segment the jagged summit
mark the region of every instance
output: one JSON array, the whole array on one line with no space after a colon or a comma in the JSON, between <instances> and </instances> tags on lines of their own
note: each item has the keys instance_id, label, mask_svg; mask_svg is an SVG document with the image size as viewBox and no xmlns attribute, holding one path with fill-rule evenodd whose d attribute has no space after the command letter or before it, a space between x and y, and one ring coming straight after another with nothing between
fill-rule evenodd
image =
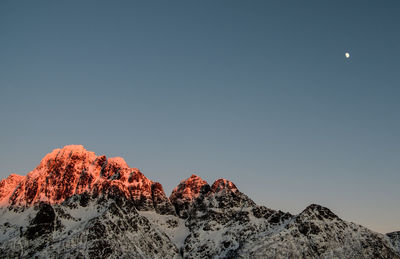
<instances>
[{"instance_id":1,"label":"jagged summit","mask_svg":"<svg viewBox=\"0 0 400 259\"><path fill-rule=\"evenodd\" d=\"M39 166L44 165L52 161L55 161L69 159L78 159L90 161L96 160L98 157L95 152L86 150L83 145L67 145L62 148L55 149L51 152L44 156L39 165ZM122 157L112 157L107 159L107 162L115 164L123 168L129 167L125 161Z\"/></svg>"},{"instance_id":2,"label":"jagged summit","mask_svg":"<svg viewBox=\"0 0 400 259\"><path fill-rule=\"evenodd\" d=\"M195 213L196 209L200 208L213 207L223 208L234 207L246 207L255 205L255 203L245 195L239 191L235 184L228 180L224 179L218 179L211 186L197 175L193 175L190 177L182 181L173 191L170 197L170 200L174 206L178 215L183 218L187 218L191 213Z\"/></svg>"},{"instance_id":3,"label":"jagged summit","mask_svg":"<svg viewBox=\"0 0 400 259\"><path fill-rule=\"evenodd\" d=\"M130 168L127 164L124 159L119 157L109 158L105 156L97 156L94 152L88 151L81 145L69 145L59 149L55 149L44 157L36 168L25 176L21 176L13 175L5 179L0 182L0 205L28 205L37 203L43 201L53 204L62 202L73 195L78 195L83 193L87 193L94 197L106 195L115 195L133 200L138 208L145 209L154 209L159 205L154 203L155 199L163 203L162 207L168 206L172 207L162 188L153 188L153 182L147 178L136 168ZM174 211L170 208L169 210L164 208L162 211Z\"/></svg>"},{"instance_id":4,"label":"jagged summit","mask_svg":"<svg viewBox=\"0 0 400 259\"><path fill-rule=\"evenodd\" d=\"M121 157L113 157L108 159L108 163L113 164L116 166L123 168L129 167L128 166L125 160Z\"/></svg>"},{"instance_id":5,"label":"jagged summit","mask_svg":"<svg viewBox=\"0 0 400 259\"><path fill-rule=\"evenodd\" d=\"M335 219L339 219L340 218L329 209L320 205L316 204L311 204L302 211L299 215L301 217L309 219L320 219L318 220L327 219L331 220Z\"/></svg>"},{"instance_id":6,"label":"jagged summit","mask_svg":"<svg viewBox=\"0 0 400 259\"><path fill-rule=\"evenodd\" d=\"M230 181L223 179L216 180L211 187L205 180L194 174L182 181L172 192L168 199L161 184L150 180L143 175L139 169L129 167L124 159L120 157L107 158L103 155L98 156L94 152L86 150L83 145L67 145L62 148L58 148L45 155L36 168L25 176L13 174L0 182L0 206L7 206L28 206L43 202L54 204L62 203L71 196L85 193L95 198L99 196L109 195L126 198L133 201L136 207L141 210L154 210L162 214L177 214L181 217L186 217L190 207L200 195L234 193L238 191L237 187Z\"/></svg>"},{"instance_id":7,"label":"jagged summit","mask_svg":"<svg viewBox=\"0 0 400 259\"><path fill-rule=\"evenodd\" d=\"M171 194L170 199L173 200L180 198L178 199L183 199L189 201L193 200L199 196L201 188L205 185L208 185L208 183L198 176L194 174L192 174L188 179L182 180L178 186L174 188L174 189Z\"/></svg>"},{"instance_id":8,"label":"jagged summit","mask_svg":"<svg viewBox=\"0 0 400 259\"><path fill-rule=\"evenodd\" d=\"M65 146L61 148L57 148L55 149L51 152L46 155L45 158L48 156L56 156L60 153L76 152L83 153L89 152L91 151L87 151L83 145L65 145ZM90 153L95 153L93 152L92 152Z\"/></svg>"},{"instance_id":9,"label":"jagged summit","mask_svg":"<svg viewBox=\"0 0 400 259\"><path fill-rule=\"evenodd\" d=\"M77 152L89 152L91 151L87 151L83 145L76 145L73 144L69 145L65 145L63 148L59 149L54 149L52 153L56 151L61 151L68 152L66 151Z\"/></svg>"},{"instance_id":10,"label":"jagged summit","mask_svg":"<svg viewBox=\"0 0 400 259\"><path fill-rule=\"evenodd\" d=\"M94 152L86 150L83 145L67 145L62 148L58 148L54 149L49 153L45 155L41 161L41 164L45 163L49 160L61 159L70 156L74 153L75 154L85 154L94 157L96 156Z\"/></svg>"},{"instance_id":11,"label":"jagged summit","mask_svg":"<svg viewBox=\"0 0 400 259\"><path fill-rule=\"evenodd\" d=\"M218 192L225 191L229 191L234 192L238 191L238 190L234 183L228 180L224 179L219 179L215 181L211 187L212 192L216 193Z\"/></svg>"},{"instance_id":12,"label":"jagged summit","mask_svg":"<svg viewBox=\"0 0 400 259\"><path fill-rule=\"evenodd\" d=\"M188 179L182 180L178 186L174 188L170 197L171 200L179 199L183 199L187 201L192 201L196 199L202 192L207 191L206 192L211 190L211 192L216 193L224 191L229 191L234 192L238 191L238 189L233 182L222 178L217 180L213 183L211 187L209 186L207 182L200 177L194 174L192 174Z\"/></svg>"},{"instance_id":13,"label":"jagged summit","mask_svg":"<svg viewBox=\"0 0 400 259\"><path fill-rule=\"evenodd\" d=\"M170 202L174 205L176 212L179 216L184 218L188 216L188 211L192 203L200 196L201 192L205 189L209 189L210 187L207 182L202 179L198 176L193 173L188 179L182 180L178 186L174 188L170 196Z\"/></svg>"}]
</instances>

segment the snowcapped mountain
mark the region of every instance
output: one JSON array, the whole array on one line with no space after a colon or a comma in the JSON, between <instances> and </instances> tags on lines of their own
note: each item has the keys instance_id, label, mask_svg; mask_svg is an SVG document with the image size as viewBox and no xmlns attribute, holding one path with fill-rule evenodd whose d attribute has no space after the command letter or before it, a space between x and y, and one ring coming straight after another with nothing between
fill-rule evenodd
<instances>
[{"instance_id":1,"label":"snowcapped mountain","mask_svg":"<svg viewBox=\"0 0 400 259\"><path fill-rule=\"evenodd\" d=\"M210 185L195 174L183 181L175 188L168 199L161 184L148 179L138 169L129 167L122 158L107 158L86 150L81 146L66 146L45 156L37 167L25 176L11 175L0 182L0 258L212 258L400 258L399 232L382 235L356 224L344 221L326 208L313 204L297 215L274 210L256 204L228 180L220 179Z\"/></svg>"},{"instance_id":2,"label":"snowcapped mountain","mask_svg":"<svg viewBox=\"0 0 400 259\"><path fill-rule=\"evenodd\" d=\"M398 232L392 232L387 234L387 235L391 241L392 243L399 253L400 253L400 231L396 231Z\"/></svg>"}]
</instances>

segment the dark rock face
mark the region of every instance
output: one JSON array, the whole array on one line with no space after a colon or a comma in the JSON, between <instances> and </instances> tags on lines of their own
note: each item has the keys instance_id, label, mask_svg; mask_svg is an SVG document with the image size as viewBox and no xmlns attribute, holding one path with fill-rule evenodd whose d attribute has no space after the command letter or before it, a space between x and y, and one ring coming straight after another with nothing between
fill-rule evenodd
<instances>
[{"instance_id":1,"label":"dark rock face","mask_svg":"<svg viewBox=\"0 0 400 259\"><path fill-rule=\"evenodd\" d=\"M90 195L86 192L82 193L79 197L80 197L79 201L79 205L83 207L86 207L87 206L89 201L90 201Z\"/></svg>"},{"instance_id":2,"label":"dark rock face","mask_svg":"<svg viewBox=\"0 0 400 259\"><path fill-rule=\"evenodd\" d=\"M153 206L158 214L165 214L176 215L175 213L175 209L174 207L166 195L161 184L157 182L151 186L153 205Z\"/></svg>"},{"instance_id":3,"label":"dark rock face","mask_svg":"<svg viewBox=\"0 0 400 259\"><path fill-rule=\"evenodd\" d=\"M300 215L303 217L305 217L309 219L315 219L324 220L322 219L332 220L337 219L335 220L340 220L338 216L336 215L331 211L329 209L316 204L310 204Z\"/></svg>"},{"instance_id":4,"label":"dark rock face","mask_svg":"<svg viewBox=\"0 0 400 259\"><path fill-rule=\"evenodd\" d=\"M54 221L55 217L55 213L51 205L46 203L40 203L39 206L39 210L35 217L32 221L31 224L52 224Z\"/></svg>"},{"instance_id":5,"label":"dark rock face","mask_svg":"<svg viewBox=\"0 0 400 259\"><path fill-rule=\"evenodd\" d=\"M55 213L51 205L46 203L40 203L38 207L38 211L35 217L31 222L25 234L27 238L31 240L43 235L51 233L53 231L55 223Z\"/></svg>"}]
</instances>

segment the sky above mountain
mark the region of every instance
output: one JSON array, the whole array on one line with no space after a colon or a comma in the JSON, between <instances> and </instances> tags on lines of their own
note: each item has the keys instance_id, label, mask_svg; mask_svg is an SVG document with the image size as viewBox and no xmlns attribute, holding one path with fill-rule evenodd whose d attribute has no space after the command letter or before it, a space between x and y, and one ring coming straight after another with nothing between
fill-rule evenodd
<instances>
[{"instance_id":1,"label":"sky above mountain","mask_svg":"<svg viewBox=\"0 0 400 259\"><path fill-rule=\"evenodd\" d=\"M359 223L379 232L400 231L400 208L398 204L400 176L400 73L400 3L396 1L293 1L289 2L273 1L67 1L62 3L51 1L0 1L0 177L4 178L11 173L25 174L34 169L45 154L69 144L81 144L98 154L123 157L130 167L138 167L148 178L163 183L167 196L180 181L195 173L210 182L222 177L230 180L259 204L296 213L313 202L329 207L342 218Z\"/></svg>"}]
</instances>

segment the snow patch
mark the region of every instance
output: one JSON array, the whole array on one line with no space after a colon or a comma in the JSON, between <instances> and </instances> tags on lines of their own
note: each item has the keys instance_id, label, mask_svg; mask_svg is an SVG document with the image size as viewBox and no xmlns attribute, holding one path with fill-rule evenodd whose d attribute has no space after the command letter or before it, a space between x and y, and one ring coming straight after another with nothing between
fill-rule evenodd
<instances>
[{"instance_id":1,"label":"snow patch","mask_svg":"<svg viewBox=\"0 0 400 259\"><path fill-rule=\"evenodd\" d=\"M138 211L139 215L146 217L151 223L155 225L158 229L167 234L173 243L179 248L183 247L186 238L190 233L189 229L185 225L185 220L184 220L172 215L161 215L153 211Z\"/></svg>"}]
</instances>

